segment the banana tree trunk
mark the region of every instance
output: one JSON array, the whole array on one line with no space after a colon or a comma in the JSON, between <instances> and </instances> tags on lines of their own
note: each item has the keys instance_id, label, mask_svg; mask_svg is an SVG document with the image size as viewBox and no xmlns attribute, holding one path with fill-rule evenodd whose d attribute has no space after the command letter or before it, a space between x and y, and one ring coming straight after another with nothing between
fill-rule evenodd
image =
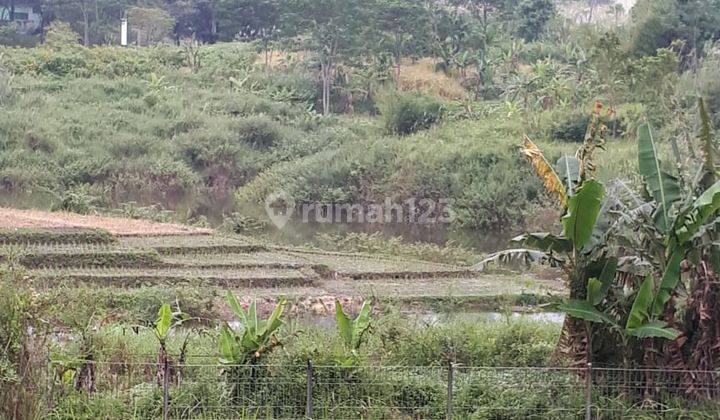
<instances>
[{"instance_id":1,"label":"banana tree trunk","mask_svg":"<svg viewBox=\"0 0 720 420\"><path fill-rule=\"evenodd\" d=\"M560 336L554 352L552 358L555 363L569 363L573 366L579 367L584 366L591 360L590 355L591 351L590 346L590 330L584 321L580 319L566 316L562 327ZM586 280L584 274L573 267L568 273L569 298L581 300L586 298Z\"/></svg>"}]
</instances>

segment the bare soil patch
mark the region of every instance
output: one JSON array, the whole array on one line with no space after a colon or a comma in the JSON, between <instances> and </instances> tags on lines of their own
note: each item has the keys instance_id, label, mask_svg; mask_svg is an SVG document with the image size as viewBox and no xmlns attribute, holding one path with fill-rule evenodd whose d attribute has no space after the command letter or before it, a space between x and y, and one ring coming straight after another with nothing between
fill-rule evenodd
<instances>
[{"instance_id":1,"label":"bare soil patch","mask_svg":"<svg viewBox=\"0 0 720 420\"><path fill-rule=\"evenodd\" d=\"M65 212L50 212L35 210L21 210L5 208L0 208L0 228L12 229L19 228L57 229L66 228L103 229L114 235L123 236L154 235L206 235L214 232L210 229L205 229L176 224L160 223L144 220L74 214Z\"/></svg>"}]
</instances>

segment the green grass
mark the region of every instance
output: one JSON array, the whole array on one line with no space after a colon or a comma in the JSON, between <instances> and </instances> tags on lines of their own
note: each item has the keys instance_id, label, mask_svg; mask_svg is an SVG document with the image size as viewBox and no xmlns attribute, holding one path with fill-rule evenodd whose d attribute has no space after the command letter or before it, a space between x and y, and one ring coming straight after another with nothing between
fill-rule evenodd
<instances>
[{"instance_id":1,"label":"green grass","mask_svg":"<svg viewBox=\"0 0 720 420\"><path fill-rule=\"evenodd\" d=\"M52 244L68 243L91 244L107 244L116 242L116 238L107 232L96 229L47 229L22 228L18 229L0 229L0 245Z\"/></svg>"},{"instance_id":2,"label":"green grass","mask_svg":"<svg viewBox=\"0 0 720 420\"><path fill-rule=\"evenodd\" d=\"M163 255L194 254L195 253L246 253L266 250L264 246L244 239L217 236L201 235L172 235L170 236L149 236L125 237L120 239L121 244L125 246L141 248L151 248Z\"/></svg>"},{"instance_id":3,"label":"green grass","mask_svg":"<svg viewBox=\"0 0 720 420\"><path fill-rule=\"evenodd\" d=\"M375 296L388 299L414 301L412 300L441 299L452 300L456 298L460 301L468 299L477 298L481 300L494 299L505 296L533 295L538 296L558 296L565 292L561 284L550 281L541 281L530 276L522 275L481 275L469 276L460 274L439 276L428 275L424 276L419 275L402 277L398 276L392 277L378 273L368 278L357 279L352 281L330 281L324 282L325 287L335 294L353 296Z\"/></svg>"},{"instance_id":4,"label":"green grass","mask_svg":"<svg viewBox=\"0 0 720 420\"><path fill-rule=\"evenodd\" d=\"M182 284L190 284L198 286L212 286L229 288L242 287L270 288L284 286L307 286L315 284L315 277L314 272L304 272L299 270L253 267L254 268L212 269L168 268L158 269L120 268L110 269L42 269L34 270L29 273L36 280L58 284L66 282L84 283L101 287L136 287L142 285L165 284L169 285Z\"/></svg>"},{"instance_id":5,"label":"green grass","mask_svg":"<svg viewBox=\"0 0 720 420\"><path fill-rule=\"evenodd\" d=\"M13 262L18 263L28 268L52 267L56 268L69 267L155 267L164 265L157 254L153 249L134 248L115 244L96 244L91 243L64 243L33 245L12 245L0 246L0 262Z\"/></svg>"},{"instance_id":6,"label":"green grass","mask_svg":"<svg viewBox=\"0 0 720 420\"><path fill-rule=\"evenodd\" d=\"M255 252L253 253L198 253L169 255L162 258L165 263L174 266L194 267L203 268L236 267L252 267L256 266L272 268L290 268L311 267L310 263L304 259L291 256L287 253L273 252Z\"/></svg>"}]
</instances>

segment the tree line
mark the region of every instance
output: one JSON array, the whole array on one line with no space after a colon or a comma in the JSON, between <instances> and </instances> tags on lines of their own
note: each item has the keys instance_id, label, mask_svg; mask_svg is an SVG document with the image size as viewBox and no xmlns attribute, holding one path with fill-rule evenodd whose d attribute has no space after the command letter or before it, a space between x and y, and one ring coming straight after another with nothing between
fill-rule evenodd
<instances>
[{"instance_id":1,"label":"tree line","mask_svg":"<svg viewBox=\"0 0 720 420\"><path fill-rule=\"evenodd\" d=\"M403 38L425 34L434 25L448 26L446 20L462 20L468 30L478 23L482 33L487 36L489 27L495 22L504 21L519 35L527 39L536 38L556 11L552 0L375 0L369 1L347 0L84 0L0 0L0 6L12 11L18 6L30 6L43 15L43 27L58 19L68 23L81 35L84 45L118 43L120 19L138 15L137 8L158 18L170 18L172 25L167 35L177 40L193 36L202 42L231 41L239 38L268 41L298 34L304 21L311 20L321 24L325 21L332 20L337 29L345 29L349 22L343 22L343 18L365 29L387 29L396 41L405 44ZM407 43L404 48L410 48L413 43Z\"/></svg>"}]
</instances>

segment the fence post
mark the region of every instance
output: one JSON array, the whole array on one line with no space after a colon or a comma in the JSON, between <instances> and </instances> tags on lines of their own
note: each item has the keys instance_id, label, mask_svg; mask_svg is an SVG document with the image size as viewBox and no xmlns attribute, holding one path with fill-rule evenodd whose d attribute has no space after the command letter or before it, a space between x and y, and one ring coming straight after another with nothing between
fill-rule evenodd
<instances>
[{"instance_id":1,"label":"fence post","mask_svg":"<svg viewBox=\"0 0 720 420\"><path fill-rule=\"evenodd\" d=\"M585 407L586 411L585 420L592 420L592 374L593 370L592 367L592 363L587 363L585 391L586 395Z\"/></svg>"},{"instance_id":2,"label":"fence post","mask_svg":"<svg viewBox=\"0 0 720 420\"><path fill-rule=\"evenodd\" d=\"M168 419L169 411L169 368L168 357L164 352L163 357L163 367L162 365L163 373L163 419L166 420Z\"/></svg>"},{"instance_id":3,"label":"fence post","mask_svg":"<svg viewBox=\"0 0 720 420\"><path fill-rule=\"evenodd\" d=\"M305 415L306 419L312 419L313 413L313 367L312 363L309 358L307 362L306 381L306 410Z\"/></svg>"},{"instance_id":4,"label":"fence post","mask_svg":"<svg viewBox=\"0 0 720 420\"><path fill-rule=\"evenodd\" d=\"M453 416L453 394L455 370L455 365L451 360L448 367L447 388L447 399L446 416L447 420L451 420Z\"/></svg>"}]
</instances>

